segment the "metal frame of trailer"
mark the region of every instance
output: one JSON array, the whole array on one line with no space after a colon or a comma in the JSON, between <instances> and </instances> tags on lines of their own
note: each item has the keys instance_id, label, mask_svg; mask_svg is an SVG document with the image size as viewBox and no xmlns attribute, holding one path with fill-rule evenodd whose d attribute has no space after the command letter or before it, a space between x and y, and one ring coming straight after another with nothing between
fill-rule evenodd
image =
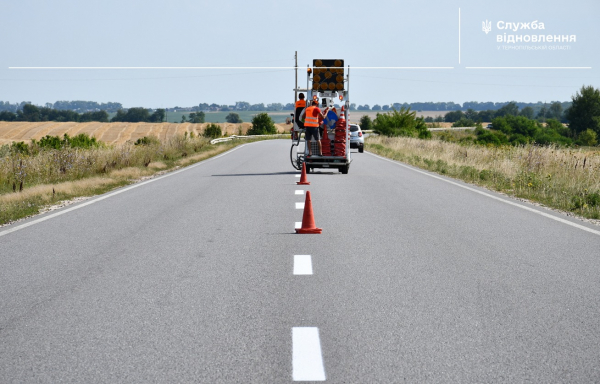
<instances>
[{"instance_id":1,"label":"metal frame of trailer","mask_svg":"<svg viewBox=\"0 0 600 384\"><path fill-rule=\"evenodd\" d=\"M313 80L311 67L307 65L307 77L305 90L297 87L297 72L296 75L296 86L294 90L296 95L299 92L306 92L306 96L307 106L315 98L321 101L320 106L324 104L329 107L333 107L335 99L344 102L343 107L343 117L345 121L346 137L345 156L334 156L308 157L308 148L305 144L303 150L300 146L301 142L307 143L303 138L303 134L305 134L305 129L298 126L296 121L296 117L292 114L293 129L291 134L292 138L292 144L290 152L291 163L295 169L301 170L303 165L306 164L306 172L309 173L315 168L328 169L337 169L343 174L347 174L352 161L350 147L350 136L349 129L348 112L350 104L349 97L349 78L350 66L346 66L345 76L343 80L344 86L344 90L313 90ZM343 67L330 67L333 68L345 68Z\"/></svg>"}]
</instances>

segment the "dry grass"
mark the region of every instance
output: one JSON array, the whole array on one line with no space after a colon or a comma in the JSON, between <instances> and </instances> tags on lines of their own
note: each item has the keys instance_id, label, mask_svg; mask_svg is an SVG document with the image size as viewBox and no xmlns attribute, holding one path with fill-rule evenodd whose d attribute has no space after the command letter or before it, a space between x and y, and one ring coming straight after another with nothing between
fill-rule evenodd
<instances>
[{"instance_id":1,"label":"dry grass","mask_svg":"<svg viewBox=\"0 0 600 384\"><path fill-rule=\"evenodd\" d=\"M463 145L436 140L421 140L413 138L387 138L381 137L368 137L366 143L370 151L426 169L454 177L515 196L535 201L556 209L572 212L591 219L600 219L600 152L581 149L563 149L551 146L544 147L531 145L514 147L512 146L500 147L473 145Z\"/></svg>"},{"instance_id":2,"label":"dry grass","mask_svg":"<svg viewBox=\"0 0 600 384\"><path fill-rule=\"evenodd\" d=\"M65 148L60 150L36 148L35 155L26 155L10 150L0 156L0 225L35 214L45 209L47 205L82 196L89 196L105 192L116 187L126 185L154 174L194 163L223 152L235 146L239 142L228 142L210 146L208 139L201 137L192 138L181 135L175 135L162 142L156 140L148 145L133 145L130 141L122 144L91 149L81 149Z\"/></svg>"},{"instance_id":3,"label":"dry grass","mask_svg":"<svg viewBox=\"0 0 600 384\"><path fill-rule=\"evenodd\" d=\"M33 139L38 140L47 135L62 137L67 132L71 137L83 132L99 141L109 144L123 144L129 141L133 142L145 136L154 136L163 141L185 134L202 135L208 123L197 124L187 123L133 123L119 122L111 123L89 122L85 123L65 122L8 122L0 121L0 145L7 144L16 141L22 141L29 142ZM225 136L238 135L245 135L253 124L247 122L239 124L217 123ZM275 124L279 133L288 133L291 126L284 124Z\"/></svg>"}]
</instances>

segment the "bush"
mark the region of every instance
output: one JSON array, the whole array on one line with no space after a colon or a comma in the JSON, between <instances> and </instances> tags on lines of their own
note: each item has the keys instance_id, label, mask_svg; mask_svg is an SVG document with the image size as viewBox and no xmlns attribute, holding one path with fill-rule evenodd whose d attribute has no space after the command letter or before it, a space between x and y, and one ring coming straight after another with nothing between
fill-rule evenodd
<instances>
[{"instance_id":1,"label":"bush","mask_svg":"<svg viewBox=\"0 0 600 384\"><path fill-rule=\"evenodd\" d=\"M267 113L259 113L253 117L252 122L252 127L248 130L247 135L259 135L276 134L277 130L274 123L270 117Z\"/></svg>"},{"instance_id":2,"label":"bush","mask_svg":"<svg viewBox=\"0 0 600 384\"><path fill-rule=\"evenodd\" d=\"M579 134L576 143L583 146L595 146L597 143L597 135L595 131L591 129L587 129Z\"/></svg>"},{"instance_id":3,"label":"bush","mask_svg":"<svg viewBox=\"0 0 600 384\"><path fill-rule=\"evenodd\" d=\"M452 124L452 127L474 127L476 123L471 119L469 119L465 117L462 118Z\"/></svg>"},{"instance_id":4,"label":"bush","mask_svg":"<svg viewBox=\"0 0 600 384\"><path fill-rule=\"evenodd\" d=\"M395 109L390 112L382 114L378 113L377 116L373 122L373 129L378 133L387 136L401 136L429 138L431 134L422 118L416 118L416 112L411 112L409 107L407 110L403 106L399 111Z\"/></svg>"},{"instance_id":5,"label":"bush","mask_svg":"<svg viewBox=\"0 0 600 384\"><path fill-rule=\"evenodd\" d=\"M136 145L141 145L145 146L154 145L158 145L161 143L160 142L157 137L151 136L144 136L144 137L137 139L137 141L133 144Z\"/></svg>"},{"instance_id":6,"label":"bush","mask_svg":"<svg viewBox=\"0 0 600 384\"><path fill-rule=\"evenodd\" d=\"M373 124L371 118L367 115L363 115L360 120L359 124L361 128L361 130L372 130L373 128Z\"/></svg>"},{"instance_id":7,"label":"bush","mask_svg":"<svg viewBox=\"0 0 600 384\"><path fill-rule=\"evenodd\" d=\"M222 136L222 131L220 126L216 124L210 123L209 123L205 129L203 135L208 138L218 138Z\"/></svg>"}]
</instances>

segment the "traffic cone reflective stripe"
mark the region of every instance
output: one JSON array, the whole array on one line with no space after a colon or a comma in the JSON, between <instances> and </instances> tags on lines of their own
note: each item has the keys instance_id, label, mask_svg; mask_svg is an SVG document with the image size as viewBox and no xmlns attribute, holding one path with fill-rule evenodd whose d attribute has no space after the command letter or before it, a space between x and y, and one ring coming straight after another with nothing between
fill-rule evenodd
<instances>
[{"instance_id":1,"label":"traffic cone reflective stripe","mask_svg":"<svg viewBox=\"0 0 600 384\"><path fill-rule=\"evenodd\" d=\"M306 163L303 163L303 166L300 180L301 181L297 182L297 185L310 185L310 182L307 181L306 172Z\"/></svg>"},{"instance_id":2,"label":"traffic cone reflective stripe","mask_svg":"<svg viewBox=\"0 0 600 384\"><path fill-rule=\"evenodd\" d=\"M306 191L305 205L303 214L302 225L300 229L296 229L296 233L303 234L321 234L323 229L317 228L314 221L314 217L313 213L311 196L310 191Z\"/></svg>"}]
</instances>

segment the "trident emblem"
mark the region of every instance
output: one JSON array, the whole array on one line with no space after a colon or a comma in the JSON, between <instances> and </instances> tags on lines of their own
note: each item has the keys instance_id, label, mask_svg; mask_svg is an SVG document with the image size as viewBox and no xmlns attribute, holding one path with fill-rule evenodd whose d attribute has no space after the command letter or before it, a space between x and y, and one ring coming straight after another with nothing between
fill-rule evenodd
<instances>
[{"instance_id":1,"label":"trident emblem","mask_svg":"<svg viewBox=\"0 0 600 384\"><path fill-rule=\"evenodd\" d=\"M491 30L491 21L488 21L487 18L485 22L482 22L482 29L487 35Z\"/></svg>"}]
</instances>

